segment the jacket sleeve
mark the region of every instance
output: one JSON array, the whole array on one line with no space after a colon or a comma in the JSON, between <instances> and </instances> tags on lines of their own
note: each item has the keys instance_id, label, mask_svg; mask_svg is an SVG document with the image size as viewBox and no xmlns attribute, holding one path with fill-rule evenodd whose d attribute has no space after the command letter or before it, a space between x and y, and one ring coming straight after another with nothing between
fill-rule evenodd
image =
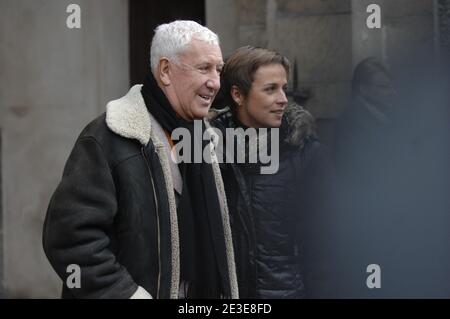
<instances>
[{"instance_id":1,"label":"jacket sleeve","mask_svg":"<svg viewBox=\"0 0 450 319\"><path fill-rule=\"evenodd\" d=\"M138 287L126 269L118 263L114 255L109 248L110 240L108 234L113 226L113 222L117 208L116 191L110 168L101 147L93 137L83 137L77 141L66 164L61 182L54 193L49 205L44 225L43 236L43 247L49 261L66 286L68 281L76 283L74 277L75 273L68 271L68 265L79 265L80 273L79 287L67 286L75 298L129 298L137 291Z\"/></svg>"}]
</instances>

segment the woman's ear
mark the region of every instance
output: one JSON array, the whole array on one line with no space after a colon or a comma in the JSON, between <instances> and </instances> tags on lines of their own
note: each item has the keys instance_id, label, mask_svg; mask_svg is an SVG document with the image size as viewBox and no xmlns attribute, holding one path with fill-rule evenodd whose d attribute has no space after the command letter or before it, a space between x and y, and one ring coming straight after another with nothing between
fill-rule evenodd
<instances>
[{"instance_id":1,"label":"woman's ear","mask_svg":"<svg viewBox=\"0 0 450 319\"><path fill-rule=\"evenodd\" d=\"M230 93L232 98L237 105L240 106L243 104L243 96L240 91L236 85L232 85Z\"/></svg>"},{"instance_id":2,"label":"woman's ear","mask_svg":"<svg viewBox=\"0 0 450 319\"><path fill-rule=\"evenodd\" d=\"M168 59L163 57L163 58L160 59L158 67L158 75L160 80L163 85L167 86L171 84L170 75L170 64Z\"/></svg>"}]
</instances>

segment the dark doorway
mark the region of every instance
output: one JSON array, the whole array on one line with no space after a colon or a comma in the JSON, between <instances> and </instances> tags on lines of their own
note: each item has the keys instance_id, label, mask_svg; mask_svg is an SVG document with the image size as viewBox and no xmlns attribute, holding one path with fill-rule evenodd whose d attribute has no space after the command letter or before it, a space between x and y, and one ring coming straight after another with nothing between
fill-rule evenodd
<instances>
[{"instance_id":1,"label":"dark doorway","mask_svg":"<svg viewBox=\"0 0 450 319\"><path fill-rule=\"evenodd\" d=\"M203 25L205 24L205 5L204 1L166 0L157 2L145 0L129 0L130 46L130 79L131 85L142 83L146 75L150 69L149 55L150 43L155 28L160 24L179 19L189 20L193 20Z\"/></svg>"}]
</instances>

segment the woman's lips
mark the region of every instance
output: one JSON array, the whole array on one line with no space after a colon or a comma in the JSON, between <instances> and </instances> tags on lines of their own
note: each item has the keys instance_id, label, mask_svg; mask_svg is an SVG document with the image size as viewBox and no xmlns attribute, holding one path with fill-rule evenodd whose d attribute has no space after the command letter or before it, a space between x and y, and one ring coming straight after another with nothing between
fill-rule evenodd
<instances>
[{"instance_id":1,"label":"woman's lips","mask_svg":"<svg viewBox=\"0 0 450 319\"><path fill-rule=\"evenodd\" d=\"M279 115L282 115L284 112L284 110L274 110L270 112L275 114Z\"/></svg>"}]
</instances>

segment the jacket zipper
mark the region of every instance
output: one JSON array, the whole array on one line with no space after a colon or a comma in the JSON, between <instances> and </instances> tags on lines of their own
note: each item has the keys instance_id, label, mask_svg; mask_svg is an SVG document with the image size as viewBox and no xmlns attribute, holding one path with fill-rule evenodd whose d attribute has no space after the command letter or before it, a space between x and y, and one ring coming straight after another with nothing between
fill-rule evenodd
<instances>
[{"instance_id":1,"label":"jacket zipper","mask_svg":"<svg viewBox=\"0 0 450 319\"><path fill-rule=\"evenodd\" d=\"M252 202L253 180L251 174L246 177L244 175L236 166L232 166L241 197L243 202L247 209L247 214L245 214L248 220L248 225L244 218L238 209L238 214L247 236L246 236L249 247L251 254L249 260L253 259L253 266L251 270L250 270L253 274L253 278L256 286L257 280L257 260L257 256L256 234L254 222L254 218L252 216ZM247 190L248 194L248 203L246 197L242 191L243 187ZM255 295L256 291L256 288L252 288L252 291Z\"/></svg>"},{"instance_id":2,"label":"jacket zipper","mask_svg":"<svg viewBox=\"0 0 450 319\"><path fill-rule=\"evenodd\" d=\"M251 235L253 251L254 263L254 278L255 282L254 291L256 293L257 288L256 286L258 281L257 277L258 277L257 263L258 255L258 248L256 242L256 232L255 227L256 227L254 218L253 217L252 198L254 182L254 178L250 173L250 176L248 176L249 182L249 214L250 226L252 229L252 237Z\"/></svg>"},{"instance_id":3,"label":"jacket zipper","mask_svg":"<svg viewBox=\"0 0 450 319\"><path fill-rule=\"evenodd\" d=\"M161 273L161 269L160 248L160 229L159 212L159 208L158 199L156 194L154 181L152 172L149 165L149 161L145 153L144 148L142 146L141 151L145 162L147 167L152 185L153 194L155 202L156 209L157 225L158 250L158 272L157 293L157 299L159 299L160 287Z\"/></svg>"},{"instance_id":4,"label":"jacket zipper","mask_svg":"<svg viewBox=\"0 0 450 319\"><path fill-rule=\"evenodd\" d=\"M237 196L242 198L242 201L245 206L247 210L247 212L250 212L250 203L247 202L245 196L242 189L243 187L247 188L245 178L240 172L238 168L232 166L233 173L235 176L237 185L239 190ZM251 254L254 256L253 250L254 252L252 237L253 237L248 227L249 226L243 215L245 213L238 209L238 215L241 222L243 226L247 241ZM251 222L249 216L246 217L249 219L249 223Z\"/></svg>"}]
</instances>

